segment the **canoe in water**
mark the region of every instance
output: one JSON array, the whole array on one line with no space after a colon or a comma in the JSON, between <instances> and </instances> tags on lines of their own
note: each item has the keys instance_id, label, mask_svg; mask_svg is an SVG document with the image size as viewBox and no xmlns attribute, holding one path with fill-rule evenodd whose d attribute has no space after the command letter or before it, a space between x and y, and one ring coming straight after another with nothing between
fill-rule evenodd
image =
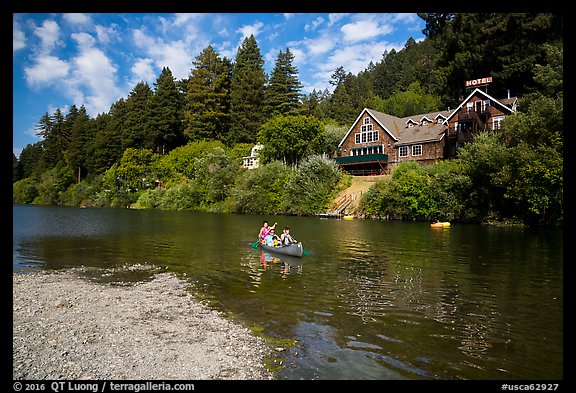
<instances>
[{"instance_id":1,"label":"canoe in water","mask_svg":"<svg viewBox=\"0 0 576 393\"><path fill-rule=\"evenodd\" d=\"M296 244L286 245L279 247L275 247L260 243L259 244L264 250L275 253L292 256L298 257L302 257L304 252L301 241Z\"/></svg>"},{"instance_id":2,"label":"canoe in water","mask_svg":"<svg viewBox=\"0 0 576 393\"><path fill-rule=\"evenodd\" d=\"M449 228L450 226L450 222L438 222L436 223L432 223L431 226L433 228Z\"/></svg>"}]
</instances>

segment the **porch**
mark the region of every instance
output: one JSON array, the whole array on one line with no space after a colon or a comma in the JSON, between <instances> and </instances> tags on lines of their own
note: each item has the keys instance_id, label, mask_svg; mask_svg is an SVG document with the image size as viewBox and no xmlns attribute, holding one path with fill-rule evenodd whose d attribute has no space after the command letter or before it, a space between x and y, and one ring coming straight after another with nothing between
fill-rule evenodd
<instances>
[{"instance_id":1,"label":"porch","mask_svg":"<svg viewBox=\"0 0 576 393\"><path fill-rule=\"evenodd\" d=\"M359 176L376 175L385 174L387 170L388 158L388 154L368 154L364 155L337 157L332 158L343 170L351 175Z\"/></svg>"}]
</instances>

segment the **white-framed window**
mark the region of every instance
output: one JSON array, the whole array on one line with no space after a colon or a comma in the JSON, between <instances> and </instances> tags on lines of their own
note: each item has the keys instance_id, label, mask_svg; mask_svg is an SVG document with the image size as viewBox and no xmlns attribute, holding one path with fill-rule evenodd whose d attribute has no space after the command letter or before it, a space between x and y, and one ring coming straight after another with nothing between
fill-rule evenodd
<instances>
[{"instance_id":1,"label":"white-framed window","mask_svg":"<svg viewBox=\"0 0 576 393\"><path fill-rule=\"evenodd\" d=\"M399 157L407 157L408 155L408 146L400 146L399 149Z\"/></svg>"},{"instance_id":2,"label":"white-framed window","mask_svg":"<svg viewBox=\"0 0 576 393\"><path fill-rule=\"evenodd\" d=\"M371 124L366 124L361 126L361 132L365 132L372 131L373 129L373 125Z\"/></svg>"},{"instance_id":3,"label":"white-framed window","mask_svg":"<svg viewBox=\"0 0 576 393\"><path fill-rule=\"evenodd\" d=\"M493 130L497 130L501 128L501 123L504 118L504 116L495 116L494 118L493 116L492 123L493 121L492 128Z\"/></svg>"},{"instance_id":4,"label":"white-framed window","mask_svg":"<svg viewBox=\"0 0 576 393\"><path fill-rule=\"evenodd\" d=\"M372 123L370 123L370 119L371 118L367 117L363 119L364 124L360 125L360 133L354 134L354 138L356 144L373 142L379 140L379 134L377 130L374 130L374 127Z\"/></svg>"},{"instance_id":5,"label":"white-framed window","mask_svg":"<svg viewBox=\"0 0 576 393\"><path fill-rule=\"evenodd\" d=\"M422 154L422 145L413 145L412 148L412 156L421 156Z\"/></svg>"}]
</instances>

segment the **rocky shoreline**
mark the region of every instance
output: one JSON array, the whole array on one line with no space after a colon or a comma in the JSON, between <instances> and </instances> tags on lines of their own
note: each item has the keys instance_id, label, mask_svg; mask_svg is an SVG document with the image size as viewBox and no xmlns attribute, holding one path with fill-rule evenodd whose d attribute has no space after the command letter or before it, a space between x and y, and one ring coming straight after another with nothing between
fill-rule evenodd
<instances>
[{"instance_id":1,"label":"rocky shoreline","mask_svg":"<svg viewBox=\"0 0 576 393\"><path fill-rule=\"evenodd\" d=\"M263 361L273 351L265 340L254 336L247 328L198 302L188 290L190 284L171 273L156 273L151 280L122 285L93 282L82 276L82 268L49 273L13 274L13 379L50 379L145 380L273 379L273 375L264 367Z\"/></svg>"}]
</instances>

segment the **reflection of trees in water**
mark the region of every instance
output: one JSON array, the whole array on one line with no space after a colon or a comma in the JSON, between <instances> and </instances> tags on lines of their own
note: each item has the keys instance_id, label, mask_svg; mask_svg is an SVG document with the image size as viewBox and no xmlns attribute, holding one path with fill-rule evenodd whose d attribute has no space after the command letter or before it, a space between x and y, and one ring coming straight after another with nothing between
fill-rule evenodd
<instances>
[{"instance_id":1,"label":"reflection of trees in water","mask_svg":"<svg viewBox=\"0 0 576 393\"><path fill-rule=\"evenodd\" d=\"M400 326L404 329L421 329L420 339L428 340L434 337L443 337L456 344L451 347L470 357L479 359L485 357L492 346L492 341L501 339L496 338L499 324L496 297L483 294L463 294L464 291L472 292L474 288L467 288L462 285L450 284L450 277L446 278L447 273L438 268L429 269L419 266L370 260L350 259L344 270L346 274L344 286L348 300L348 314L360 317L363 322L387 322L388 326ZM441 325L432 326L424 321L434 321ZM508 331L499 335L507 335Z\"/></svg>"}]
</instances>

